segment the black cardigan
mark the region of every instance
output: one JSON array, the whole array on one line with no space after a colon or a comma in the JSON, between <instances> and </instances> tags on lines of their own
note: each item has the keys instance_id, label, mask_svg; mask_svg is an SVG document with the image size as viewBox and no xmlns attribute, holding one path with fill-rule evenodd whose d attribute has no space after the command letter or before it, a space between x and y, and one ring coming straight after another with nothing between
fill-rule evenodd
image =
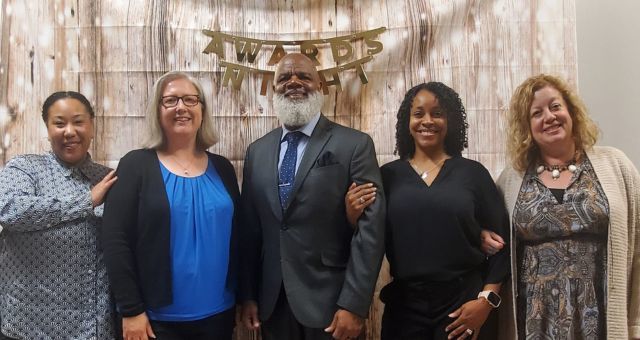
<instances>
[{"instance_id":1,"label":"black cardigan","mask_svg":"<svg viewBox=\"0 0 640 340\"><path fill-rule=\"evenodd\" d=\"M142 313L148 308L162 307L172 303L172 280L170 246L170 209L156 151L151 149L139 149L127 153L120 161L117 171L118 178L106 197L103 221L102 241L105 261L113 294L120 314L125 317L134 316ZM230 162L224 157L207 152L234 204L234 214L231 239L227 285L232 291L236 291L237 251L236 223L238 212L239 189L234 169Z\"/></svg>"}]
</instances>

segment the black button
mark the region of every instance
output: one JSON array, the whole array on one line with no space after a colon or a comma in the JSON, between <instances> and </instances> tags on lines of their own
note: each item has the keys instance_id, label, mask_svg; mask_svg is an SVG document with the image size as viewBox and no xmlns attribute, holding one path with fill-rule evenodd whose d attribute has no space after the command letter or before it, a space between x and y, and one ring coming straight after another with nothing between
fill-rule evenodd
<instances>
[{"instance_id":1,"label":"black button","mask_svg":"<svg viewBox=\"0 0 640 340\"><path fill-rule=\"evenodd\" d=\"M282 224L281 226L281 230L287 230L288 228L289 227L285 224Z\"/></svg>"}]
</instances>

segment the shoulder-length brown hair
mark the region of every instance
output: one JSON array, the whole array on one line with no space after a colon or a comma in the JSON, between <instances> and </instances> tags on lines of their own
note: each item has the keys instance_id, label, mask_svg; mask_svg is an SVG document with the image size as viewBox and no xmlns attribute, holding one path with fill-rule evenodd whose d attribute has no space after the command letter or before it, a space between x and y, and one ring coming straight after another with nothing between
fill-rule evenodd
<instances>
[{"instance_id":1,"label":"shoulder-length brown hair","mask_svg":"<svg viewBox=\"0 0 640 340\"><path fill-rule=\"evenodd\" d=\"M172 81L178 79L185 79L192 83L197 90L202 107L202 122L197 132L196 139L196 147L201 150L205 150L217 143L218 139L217 135L213 127L212 119L203 89L201 85L197 80L186 73L178 71L165 72L155 83L152 90L152 97L147 107L146 118L147 137L142 146L150 149L163 148L166 144L166 137L163 132L160 123L160 103L163 92L167 84Z\"/></svg>"},{"instance_id":2,"label":"shoulder-length brown hair","mask_svg":"<svg viewBox=\"0 0 640 340\"><path fill-rule=\"evenodd\" d=\"M597 126L589 117L585 106L581 99L574 93L564 80L553 75L540 74L526 79L521 85L517 87L511 99L508 117L507 151L515 170L524 171L533 162L537 161L539 157L539 150L532 138L530 122L530 110L535 92L549 86L559 91L567 105L568 110L572 120L572 133L577 152L589 149L596 143L599 134Z\"/></svg>"}]
</instances>

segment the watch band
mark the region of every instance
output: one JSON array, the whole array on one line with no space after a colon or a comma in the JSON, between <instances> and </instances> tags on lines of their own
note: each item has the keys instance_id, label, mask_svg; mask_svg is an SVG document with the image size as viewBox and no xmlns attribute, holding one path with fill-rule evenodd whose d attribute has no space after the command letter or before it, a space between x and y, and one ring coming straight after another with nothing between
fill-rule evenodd
<instances>
[{"instance_id":1,"label":"watch band","mask_svg":"<svg viewBox=\"0 0 640 340\"><path fill-rule=\"evenodd\" d=\"M484 298L489 304L492 308L497 308L500 306L501 302L501 297L496 293L492 291L488 290L484 291L482 291L478 294L478 298Z\"/></svg>"}]
</instances>

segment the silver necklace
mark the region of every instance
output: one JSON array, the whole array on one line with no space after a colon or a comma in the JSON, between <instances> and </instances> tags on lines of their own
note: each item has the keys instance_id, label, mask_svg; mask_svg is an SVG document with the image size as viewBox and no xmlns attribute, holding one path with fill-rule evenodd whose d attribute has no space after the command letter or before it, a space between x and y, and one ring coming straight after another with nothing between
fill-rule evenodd
<instances>
[{"instance_id":1,"label":"silver necklace","mask_svg":"<svg viewBox=\"0 0 640 340\"><path fill-rule=\"evenodd\" d=\"M434 170L442 165L442 164L446 159L447 158L443 158L442 160L437 163L431 168L427 170L423 171L420 171L418 167L413 162L409 161L410 164L416 172L420 177L420 178L424 180L428 178L429 174L430 173Z\"/></svg>"},{"instance_id":2,"label":"silver necklace","mask_svg":"<svg viewBox=\"0 0 640 340\"><path fill-rule=\"evenodd\" d=\"M172 154L173 155L170 155L179 166L183 168L183 174L189 176L189 168L193 162L193 160L192 160L188 163L186 167L180 162L178 161L177 157Z\"/></svg>"}]
</instances>

